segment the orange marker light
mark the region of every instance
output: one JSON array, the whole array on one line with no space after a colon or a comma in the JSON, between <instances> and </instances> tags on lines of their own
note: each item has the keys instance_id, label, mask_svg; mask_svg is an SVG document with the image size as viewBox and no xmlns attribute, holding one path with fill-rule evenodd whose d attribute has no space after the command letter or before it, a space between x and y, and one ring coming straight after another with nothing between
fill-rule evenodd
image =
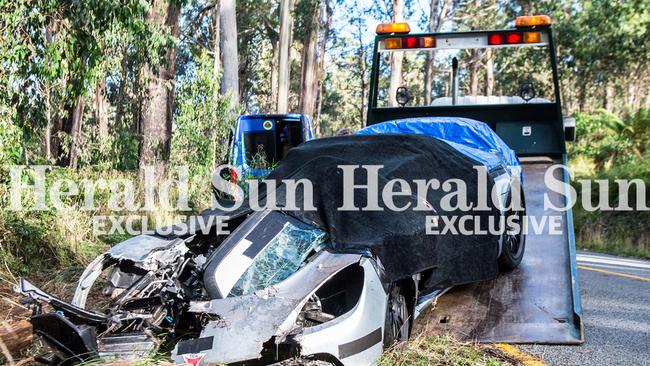
<instances>
[{"instance_id":1,"label":"orange marker light","mask_svg":"<svg viewBox=\"0 0 650 366\"><path fill-rule=\"evenodd\" d=\"M387 38L385 41L385 48L388 49L398 49L402 48L402 39L400 38Z\"/></svg>"},{"instance_id":2,"label":"orange marker light","mask_svg":"<svg viewBox=\"0 0 650 366\"><path fill-rule=\"evenodd\" d=\"M432 48L436 46L436 41L435 37L421 37L421 46L424 48Z\"/></svg>"},{"instance_id":3,"label":"orange marker light","mask_svg":"<svg viewBox=\"0 0 650 366\"><path fill-rule=\"evenodd\" d=\"M552 22L550 17L546 15L537 15L533 16L521 16L516 18L515 25L517 27L525 27L542 26L546 26L551 25Z\"/></svg>"},{"instance_id":4,"label":"orange marker light","mask_svg":"<svg viewBox=\"0 0 650 366\"><path fill-rule=\"evenodd\" d=\"M525 32L523 38L524 43L541 43L541 33L539 32Z\"/></svg>"},{"instance_id":5,"label":"orange marker light","mask_svg":"<svg viewBox=\"0 0 650 366\"><path fill-rule=\"evenodd\" d=\"M376 32L378 34L405 33L410 33L410 28L408 23L385 23L377 25Z\"/></svg>"}]
</instances>

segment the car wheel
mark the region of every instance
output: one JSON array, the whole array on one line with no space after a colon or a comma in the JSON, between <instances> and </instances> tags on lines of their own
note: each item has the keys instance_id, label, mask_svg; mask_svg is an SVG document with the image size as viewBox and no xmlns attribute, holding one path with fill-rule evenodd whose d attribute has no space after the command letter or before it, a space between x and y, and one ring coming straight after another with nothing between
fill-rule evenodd
<instances>
[{"instance_id":1,"label":"car wheel","mask_svg":"<svg viewBox=\"0 0 650 366\"><path fill-rule=\"evenodd\" d=\"M519 230L513 230L517 228L510 224L509 226L506 219L506 229L502 236L501 240L502 246L501 253L498 260L499 267L501 271L509 271L518 267L522 260L525 250L525 241L526 237L523 231L522 223L525 218L525 202L522 189L521 193L523 210L519 210L509 209L506 214L506 218L514 215L518 216ZM507 204L509 207L511 200L511 196L509 192L507 200Z\"/></svg>"},{"instance_id":2,"label":"car wheel","mask_svg":"<svg viewBox=\"0 0 650 366\"><path fill-rule=\"evenodd\" d=\"M407 341L409 337L409 314L408 305L405 297L401 292L398 286L393 285L389 297L387 305L386 316L384 331L384 346L388 348L398 343Z\"/></svg>"}]
</instances>

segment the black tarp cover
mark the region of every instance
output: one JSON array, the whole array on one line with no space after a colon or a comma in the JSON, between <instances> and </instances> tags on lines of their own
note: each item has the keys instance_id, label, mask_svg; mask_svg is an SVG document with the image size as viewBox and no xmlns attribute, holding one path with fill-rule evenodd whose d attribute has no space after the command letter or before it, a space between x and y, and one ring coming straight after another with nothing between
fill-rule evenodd
<instances>
[{"instance_id":1,"label":"black tarp cover","mask_svg":"<svg viewBox=\"0 0 650 366\"><path fill-rule=\"evenodd\" d=\"M442 182L452 179L463 180L467 187L467 202L476 203L478 199L476 166L481 164L460 153L445 142L430 137L418 135L356 135L313 140L293 148L268 177L277 181L276 198L279 207L285 206L285 184L279 182L285 179L308 179L313 183L315 211L303 210L284 212L302 221L316 226L328 232L331 239L331 249L338 252L369 250L383 265L386 276L391 280L398 280L426 270L427 287L440 288L493 278L497 273L498 236L487 234L466 236L452 233L426 235L427 216L452 216L471 215L478 218L483 229L487 229L489 217L499 218L496 206L490 211L443 211L440 205L441 198L448 193L439 188L426 190L426 196L418 199L415 180L420 179L429 180L434 178ZM342 211L337 209L343 205L343 192L354 188L344 185L343 171L338 165L380 165L378 185L380 211ZM395 206L401 207L410 202L412 208L398 212L386 208L381 196L385 183L398 177L409 182L413 196L394 196ZM354 193L355 207L366 207L367 190L357 189ZM367 172L360 168L355 171L354 183L361 186L367 183ZM422 198L429 202L434 210L418 211L413 209ZM216 210L207 210L202 215L234 215ZM250 209L247 200L235 214L247 213ZM303 201L302 189L297 189L296 203L300 207ZM491 192L493 181L489 177L487 192ZM263 206L266 194L262 192L259 196ZM443 220L439 219L439 230L443 225ZM465 226L473 227L473 220Z\"/></svg>"}]
</instances>

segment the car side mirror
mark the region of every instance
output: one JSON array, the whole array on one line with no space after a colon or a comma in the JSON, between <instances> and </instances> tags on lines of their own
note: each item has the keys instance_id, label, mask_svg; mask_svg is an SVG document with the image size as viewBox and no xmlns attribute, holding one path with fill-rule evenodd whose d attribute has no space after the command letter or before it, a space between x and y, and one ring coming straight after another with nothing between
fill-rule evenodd
<instances>
[{"instance_id":1,"label":"car side mirror","mask_svg":"<svg viewBox=\"0 0 650 366\"><path fill-rule=\"evenodd\" d=\"M563 117L563 122L565 138L566 141L575 141L576 135L576 122L575 118L571 117Z\"/></svg>"}]
</instances>

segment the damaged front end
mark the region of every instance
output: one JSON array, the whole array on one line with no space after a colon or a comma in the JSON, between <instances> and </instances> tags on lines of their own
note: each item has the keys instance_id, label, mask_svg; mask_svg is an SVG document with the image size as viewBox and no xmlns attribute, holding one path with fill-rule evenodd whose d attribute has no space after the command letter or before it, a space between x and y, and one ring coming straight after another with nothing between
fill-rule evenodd
<instances>
[{"instance_id":1,"label":"damaged front end","mask_svg":"<svg viewBox=\"0 0 650 366\"><path fill-rule=\"evenodd\" d=\"M126 240L95 259L82 274L71 302L65 302L41 290L23 278L15 289L26 297L25 301L33 308L32 323L34 333L42 337L51 348L51 352L40 357L41 362L52 364L71 364L98 358L111 358L123 360L135 360L154 352L163 341L181 336L193 336L201 330L200 319L185 316L186 301L203 296L199 274L206 255L195 251L192 245L195 238L183 239L169 239L142 235ZM45 311L49 307L54 311Z\"/></svg>"},{"instance_id":2,"label":"damaged front end","mask_svg":"<svg viewBox=\"0 0 650 366\"><path fill-rule=\"evenodd\" d=\"M210 301L189 301L188 313L210 318L197 338L180 341L171 353L175 362L184 362L188 359L201 359L204 364L228 364L265 365L297 357L325 360L340 364L370 364L382 352L381 332L384 320L387 295L378 274L376 261L359 254L334 253L327 250L328 239L324 232L276 212L256 214L252 220L257 224L232 234L211 257L204 273L204 285L210 296Z\"/></svg>"},{"instance_id":3,"label":"damaged front end","mask_svg":"<svg viewBox=\"0 0 650 366\"><path fill-rule=\"evenodd\" d=\"M298 356L326 359L348 358L342 364L370 363L381 351L381 329L385 317L386 291L379 278L377 262L361 254L334 253L328 250L329 242L326 233L281 212L264 211L251 214L227 237L205 235L171 239L162 237L141 235L122 242L97 258L86 268L69 303L53 297L22 278L15 290L24 295L33 310L32 321L34 332L45 340L52 351L38 360L50 364L73 364L95 359L137 360L158 351L171 352L172 358L179 363L208 364L240 363L267 364ZM366 348L346 347L347 343L357 345L365 336L368 340L360 343Z\"/></svg>"}]
</instances>

